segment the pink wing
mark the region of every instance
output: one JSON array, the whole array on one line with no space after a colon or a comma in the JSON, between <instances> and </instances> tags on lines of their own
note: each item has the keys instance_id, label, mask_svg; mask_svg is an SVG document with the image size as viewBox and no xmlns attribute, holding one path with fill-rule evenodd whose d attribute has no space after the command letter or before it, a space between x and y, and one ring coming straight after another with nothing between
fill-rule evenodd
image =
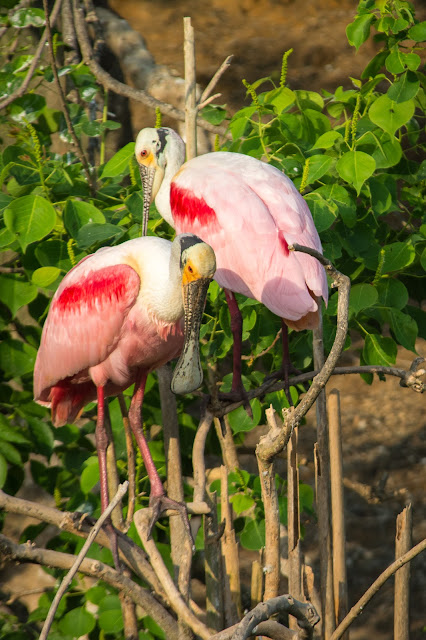
<instances>
[{"instance_id":1,"label":"pink wing","mask_svg":"<svg viewBox=\"0 0 426 640\"><path fill-rule=\"evenodd\" d=\"M327 282L323 267L312 257L287 251L288 245L296 242L321 251L321 244L308 207L290 180L276 168L244 155L218 152L200 156L186 163L173 180L171 190L171 205L177 233L189 231L198 235L215 249L218 267L215 278L220 285L261 301L276 314L290 320L297 320L318 308L309 291L327 300Z\"/></svg>"},{"instance_id":2,"label":"pink wing","mask_svg":"<svg viewBox=\"0 0 426 640\"><path fill-rule=\"evenodd\" d=\"M67 274L54 296L44 328L34 371L34 395L36 400L48 401L50 387L65 379L80 374L80 380L88 379L88 369L104 361L117 345L124 320L136 301L139 292L140 280L138 274L129 266L120 264L96 269L97 258L89 256Z\"/></svg>"}]
</instances>

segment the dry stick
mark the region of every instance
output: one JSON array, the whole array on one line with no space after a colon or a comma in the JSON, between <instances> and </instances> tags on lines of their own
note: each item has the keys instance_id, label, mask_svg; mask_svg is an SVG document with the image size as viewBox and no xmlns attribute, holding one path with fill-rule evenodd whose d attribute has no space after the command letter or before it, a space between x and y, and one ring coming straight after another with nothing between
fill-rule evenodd
<instances>
[{"instance_id":1,"label":"dry stick","mask_svg":"<svg viewBox=\"0 0 426 640\"><path fill-rule=\"evenodd\" d=\"M90 533L91 527L86 514L66 512L62 512L52 507L10 496L0 490L0 508L9 513L29 516L57 527L61 530L69 532L85 538ZM156 576L147 560L145 552L128 537L118 533L118 545L121 552L121 557L132 570L152 587L159 596L164 597L164 592ZM111 547L110 539L102 529L98 534L97 542L107 548Z\"/></svg>"},{"instance_id":2,"label":"dry stick","mask_svg":"<svg viewBox=\"0 0 426 640\"><path fill-rule=\"evenodd\" d=\"M265 582L263 600L268 600L277 596L279 591L280 569L280 530L278 498L275 480L275 458L266 460L261 456L262 451L260 445L256 445L256 453L265 517L265 539L264 562ZM266 411L267 422L271 431L281 431L280 427L277 423L275 412L272 405Z\"/></svg>"},{"instance_id":3,"label":"dry stick","mask_svg":"<svg viewBox=\"0 0 426 640\"><path fill-rule=\"evenodd\" d=\"M79 572L105 582L119 591L125 593L163 628L168 638L175 638L177 633L177 623L162 604L146 589L113 568L96 560L85 558L79 568ZM16 562L29 562L65 570L69 570L75 562L75 555L35 547L32 543L18 544L10 540L6 536L0 535L0 555L8 560Z\"/></svg>"},{"instance_id":4,"label":"dry stick","mask_svg":"<svg viewBox=\"0 0 426 640\"><path fill-rule=\"evenodd\" d=\"M170 605L176 613L178 617L182 621L204 640L209 640L211 636L211 630L199 620L192 612L175 585L165 565L161 555L152 539L148 540L147 535L148 526L150 518L150 509L141 509L135 513L134 522L144 547L150 559L153 568L160 581L169 601Z\"/></svg>"},{"instance_id":5,"label":"dry stick","mask_svg":"<svg viewBox=\"0 0 426 640\"><path fill-rule=\"evenodd\" d=\"M208 500L212 507L210 516L204 518L203 528L204 532L205 550L205 564L206 604L206 614L207 625L216 630L222 629L224 625L224 601L223 574L220 536L224 532L219 530L217 516L217 495L215 491L212 495L208 493Z\"/></svg>"},{"instance_id":6,"label":"dry stick","mask_svg":"<svg viewBox=\"0 0 426 640\"><path fill-rule=\"evenodd\" d=\"M240 466L232 433L228 417L225 416L221 418L215 418L214 422L217 435L220 444L224 463L229 472L240 468Z\"/></svg>"},{"instance_id":7,"label":"dry stick","mask_svg":"<svg viewBox=\"0 0 426 640\"><path fill-rule=\"evenodd\" d=\"M404 567L397 572L395 576L394 601L394 638L398 640L409 640L409 594L410 572L410 564L407 563ZM397 516L395 547L395 557L397 559L409 550L412 544L412 509L410 504Z\"/></svg>"},{"instance_id":8,"label":"dry stick","mask_svg":"<svg viewBox=\"0 0 426 640\"><path fill-rule=\"evenodd\" d=\"M184 497L179 436L179 428L176 397L171 390L172 371L170 365L164 365L157 370L159 385L167 469L167 481L168 497L183 504ZM180 514L170 516L171 555L175 570L175 577L179 590L186 602L189 602L190 588L190 577L192 558L192 543L186 531L185 525ZM182 639L188 637L188 630L182 627L180 635Z\"/></svg>"},{"instance_id":9,"label":"dry stick","mask_svg":"<svg viewBox=\"0 0 426 640\"><path fill-rule=\"evenodd\" d=\"M42 629L39 640L46 640L55 615L61 599L71 583L97 534L105 521L125 494L128 487L128 482L126 481L118 487L118 491L98 520L92 529L80 552L75 560L73 565L62 581L60 586L51 605Z\"/></svg>"},{"instance_id":10,"label":"dry stick","mask_svg":"<svg viewBox=\"0 0 426 640\"><path fill-rule=\"evenodd\" d=\"M348 610L348 601L345 545L346 539L345 532L344 509L343 468L342 443L340 411L340 398L338 389L332 389L328 397L329 446L330 458L330 470L332 517L333 565L334 598L335 606L336 625L340 623L347 614Z\"/></svg>"},{"instance_id":11,"label":"dry stick","mask_svg":"<svg viewBox=\"0 0 426 640\"><path fill-rule=\"evenodd\" d=\"M119 484L119 480L114 442L113 437L109 407L107 401L105 404L105 427L109 443L107 447L106 457L107 459L107 471L108 493L110 498L116 494ZM113 526L122 531L123 531L124 527L121 504L117 504L116 508L111 512L111 519Z\"/></svg>"},{"instance_id":12,"label":"dry stick","mask_svg":"<svg viewBox=\"0 0 426 640\"><path fill-rule=\"evenodd\" d=\"M263 567L264 563L263 558L263 552L262 548L259 552L259 560L255 560L252 564L251 579L251 608L254 608L262 600L263 592Z\"/></svg>"},{"instance_id":13,"label":"dry stick","mask_svg":"<svg viewBox=\"0 0 426 640\"><path fill-rule=\"evenodd\" d=\"M317 489L317 505L320 563L320 585L323 631L325 640L329 638L335 627L332 553L330 507L330 482L327 414L325 390L323 389L319 394L316 404L317 430L317 451L319 467L319 474L316 481ZM321 309L319 315L320 322L318 328L313 331L313 351L315 368L321 368L324 363L324 356L322 322Z\"/></svg>"},{"instance_id":14,"label":"dry stick","mask_svg":"<svg viewBox=\"0 0 426 640\"><path fill-rule=\"evenodd\" d=\"M124 396L121 392L118 396L119 404L122 416L123 425L125 433L126 448L128 468L127 472L129 484L128 495L128 507L124 529L125 533L129 528L132 522L135 508L135 493L136 489L135 482L136 469L135 460L135 450L133 444L133 440L132 433L129 422L127 407Z\"/></svg>"},{"instance_id":15,"label":"dry stick","mask_svg":"<svg viewBox=\"0 0 426 640\"><path fill-rule=\"evenodd\" d=\"M233 58L233 55L229 55L224 61L214 75L203 92L196 109L200 110L215 98L220 96L222 94L216 94L211 97L211 93L223 74L224 74L229 67Z\"/></svg>"},{"instance_id":16,"label":"dry stick","mask_svg":"<svg viewBox=\"0 0 426 640\"><path fill-rule=\"evenodd\" d=\"M299 600L303 600L302 582L302 574L300 540L300 523L299 500L299 479L297 450L298 442L298 427L294 427L287 446L287 494L288 500L287 504L288 522L288 564L289 568L288 577L288 589L294 598ZM290 617L289 622L290 629L298 629L297 621L294 617Z\"/></svg>"},{"instance_id":17,"label":"dry stick","mask_svg":"<svg viewBox=\"0 0 426 640\"><path fill-rule=\"evenodd\" d=\"M190 17L183 17L184 31L184 66L185 88L185 121L186 143L186 159L189 160L197 156L197 134L196 130L197 124L196 85L195 60L195 45L194 30L192 26Z\"/></svg>"},{"instance_id":18,"label":"dry stick","mask_svg":"<svg viewBox=\"0 0 426 640\"><path fill-rule=\"evenodd\" d=\"M83 10L79 7L78 0L73 0L74 16L77 36L80 48L85 62L97 80L104 88L109 89L115 93L144 104L153 109L159 108L160 112L173 118L180 121L185 121L185 112L154 98L142 90L137 90L115 79L97 63L95 59L86 27ZM200 118L197 118L197 125L206 130L229 138L230 135L225 126L216 126L211 124Z\"/></svg>"},{"instance_id":19,"label":"dry stick","mask_svg":"<svg viewBox=\"0 0 426 640\"><path fill-rule=\"evenodd\" d=\"M206 487L206 476L205 459L204 455L206 439L213 421L213 416L210 412L205 410L199 423L194 440L192 453L193 473L194 486L193 497L195 502L202 501L205 499ZM195 541L201 522L201 518L197 516L192 518L190 524L193 537Z\"/></svg>"},{"instance_id":20,"label":"dry stick","mask_svg":"<svg viewBox=\"0 0 426 640\"><path fill-rule=\"evenodd\" d=\"M223 464L220 469L221 473L221 512L222 522L225 522L224 534L221 541L222 545L222 553L224 564L223 579L224 577L224 602L225 624L230 625L235 624L241 617L242 609L241 602L240 572L239 568L238 545L236 541L233 523L232 505L229 501L228 484L228 468Z\"/></svg>"},{"instance_id":21,"label":"dry stick","mask_svg":"<svg viewBox=\"0 0 426 640\"><path fill-rule=\"evenodd\" d=\"M377 365L350 366L344 367L335 367L332 371L330 375L340 375L374 373L381 375L388 375L400 378L400 386L409 388L418 393L423 393L426 389L426 384L420 380L421 376L425 375L426 371L424 368L418 369L419 365L426 360L422 357L418 357L413 362L408 371L400 368ZM272 393L283 389L285 385L283 381L277 382L266 381L260 386L247 392L248 401L263 396L267 393ZM212 402L210 408L216 417L221 417L243 405L243 401L239 401L227 403L221 403L218 407L218 400L214 405ZM294 386L312 380L320 373L320 368L316 370L300 374L289 379L289 385Z\"/></svg>"},{"instance_id":22,"label":"dry stick","mask_svg":"<svg viewBox=\"0 0 426 640\"><path fill-rule=\"evenodd\" d=\"M259 604L243 618L233 630L228 629L221 633L215 635L209 640L225 640L232 638L232 640L244 640L254 633L260 634L259 623L269 619L272 615L287 613L295 617L301 621L301 626L311 631L319 619L317 612L311 603L305 603L298 601L289 595L282 595ZM229 631L233 631L230 636Z\"/></svg>"},{"instance_id":23,"label":"dry stick","mask_svg":"<svg viewBox=\"0 0 426 640\"><path fill-rule=\"evenodd\" d=\"M40 40L32 61L29 67L25 78L20 86L12 93L0 102L0 110L6 107L16 99L24 95L31 81L45 47L48 35L48 31L46 27ZM50 25L54 26L58 15L61 8L62 0L56 0L50 15Z\"/></svg>"},{"instance_id":24,"label":"dry stick","mask_svg":"<svg viewBox=\"0 0 426 640\"><path fill-rule=\"evenodd\" d=\"M361 614L365 607L372 598L379 590L388 579L407 563L426 549L426 537L409 551L397 559L390 565L380 575L358 601L351 609L346 617L340 624L331 636L330 640L339 640L355 619Z\"/></svg>"}]
</instances>

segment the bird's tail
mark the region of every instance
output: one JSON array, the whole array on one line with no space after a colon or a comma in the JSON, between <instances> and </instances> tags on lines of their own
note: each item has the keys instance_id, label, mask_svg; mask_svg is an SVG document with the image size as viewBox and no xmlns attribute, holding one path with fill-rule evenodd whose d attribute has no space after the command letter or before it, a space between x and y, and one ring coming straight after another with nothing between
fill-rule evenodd
<instances>
[{"instance_id":1,"label":"bird's tail","mask_svg":"<svg viewBox=\"0 0 426 640\"><path fill-rule=\"evenodd\" d=\"M96 399L96 388L91 381L78 384L72 384L66 381L60 381L57 385L53 386L46 392L42 393L40 398L35 399L40 404L51 408L52 422L55 427L59 427L69 423L73 423L77 418L79 414L86 404Z\"/></svg>"}]
</instances>

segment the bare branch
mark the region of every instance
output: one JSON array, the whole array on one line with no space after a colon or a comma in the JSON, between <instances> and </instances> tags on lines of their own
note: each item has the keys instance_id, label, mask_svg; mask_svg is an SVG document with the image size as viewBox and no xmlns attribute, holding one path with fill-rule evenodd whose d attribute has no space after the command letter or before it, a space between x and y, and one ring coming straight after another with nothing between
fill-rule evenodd
<instances>
[{"instance_id":1,"label":"bare branch","mask_svg":"<svg viewBox=\"0 0 426 640\"><path fill-rule=\"evenodd\" d=\"M75 26L79 45L85 62L97 80L104 88L109 89L117 94L142 103L153 109L158 108L162 113L182 122L185 120L185 112L154 98L142 90L137 90L124 83L119 81L114 78L98 64L94 57L86 27L83 10L79 7L78 0L73 0ZM216 126L209 123L201 118L197 118L197 125L204 129L213 133L229 137L226 126Z\"/></svg>"},{"instance_id":2,"label":"bare branch","mask_svg":"<svg viewBox=\"0 0 426 640\"><path fill-rule=\"evenodd\" d=\"M409 614L410 604L410 566L408 563L396 573L395 577L394 600L394 637L400 640L409 640L409 636L410 618ZM397 516L396 527L395 550L395 557L397 558L409 551L412 545L412 512L411 503Z\"/></svg>"},{"instance_id":3,"label":"bare branch","mask_svg":"<svg viewBox=\"0 0 426 640\"><path fill-rule=\"evenodd\" d=\"M244 640L254 633L261 634L260 623L267 620L272 616L278 613L287 613L296 617L299 621L299 626L311 632L319 620L319 616L311 603L304 603L296 600L290 595L283 595L259 604L242 619L240 623L211 637L210 640L240 640ZM293 636L288 635L289 639Z\"/></svg>"},{"instance_id":4,"label":"bare branch","mask_svg":"<svg viewBox=\"0 0 426 640\"><path fill-rule=\"evenodd\" d=\"M38 64L46 44L48 36L48 28L46 26L34 55L32 62L22 83L16 90L0 102L0 110L6 107L16 99L24 95L30 83ZM62 0L56 0L50 15L50 25L54 26L58 15L61 8ZM47 18L47 12L46 14L46 20ZM16 10L15 6L14 10Z\"/></svg>"},{"instance_id":5,"label":"bare branch","mask_svg":"<svg viewBox=\"0 0 426 640\"><path fill-rule=\"evenodd\" d=\"M185 122L186 144L186 159L189 160L197 156L197 128L196 123L197 117L196 94L195 52L195 44L194 29L191 23L191 17L183 17L184 35L184 51L185 83Z\"/></svg>"},{"instance_id":6,"label":"bare branch","mask_svg":"<svg viewBox=\"0 0 426 640\"><path fill-rule=\"evenodd\" d=\"M329 640L339 640L352 623L362 612L367 604L389 578L393 575L403 566L426 549L426 537L409 551L394 561L373 583L358 601L351 609L348 614L331 636Z\"/></svg>"},{"instance_id":7,"label":"bare branch","mask_svg":"<svg viewBox=\"0 0 426 640\"><path fill-rule=\"evenodd\" d=\"M0 508L9 513L22 514L56 526L61 530L70 532L76 535L87 538L92 526L90 517L80 513L62 512L52 507L10 496L0 490ZM133 571L150 585L160 596L164 597L164 592L159 581L147 560L146 553L130 539L117 531L119 549L123 560ZM107 548L111 548L111 544L107 534L102 529L97 535L97 542ZM208 512L209 508L204 504Z\"/></svg>"},{"instance_id":8,"label":"bare branch","mask_svg":"<svg viewBox=\"0 0 426 640\"><path fill-rule=\"evenodd\" d=\"M147 534L150 517L150 509L141 509L135 513L134 521L143 545L150 559L152 567L157 575L168 598L171 606L180 619L197 634L204 640L209 640L212 633L210 629L196 618L175 585L153 540L147 538Z\"/></svg>"},{"instance_id":9,"label":"bare branch","mask_svg":"<svg viewBox=\"0 0 426 640\"><path fill-rule=\"evenodd\" d=\"M150 592L131 580L120 572L105 564L95 560L85 558L79 567L79 572L105 582L129 596L134 602L142 607L164 630L168 638L177 638L177 624L175 620ZM73 555L36 547L29 543L19 545L10 540L5 536L0 534L0 553L5 558L12 561L29 562L65 570L69 570L75 562L75 556Z\"/></svg>"},{"instance_id":10,"label":"bare branch","mask_svg":"<svg viewBox=\"0 0 426 640\"><path fill-rule=\"evenodd\" d=\"M91 545L97 535L103 524L120 501L127 491L128 485L128 481L125 482L119 486L115 495L108 506L94 525L81 550L67 574L63 579L61 584L50 607L40 635L40 640L46 640L60 601L71 583L73 578L77 572Z\"/></svg>"}]
</instances>

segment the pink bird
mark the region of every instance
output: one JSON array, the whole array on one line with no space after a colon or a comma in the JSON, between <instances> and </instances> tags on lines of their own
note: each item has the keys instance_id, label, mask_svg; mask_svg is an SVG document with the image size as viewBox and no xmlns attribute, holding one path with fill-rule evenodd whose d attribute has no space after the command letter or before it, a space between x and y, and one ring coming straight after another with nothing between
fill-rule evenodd
<instances>
[{"instance_id":1,"label":"pink bird","mask_svg":"<svg viewBox=\"0 0 426 640\"><path fill-rule=\"evenodd\" d=\"M183 506L167 498L143 434L141 411L146 380L149 373L182 353L174 372L171 389L176 393L188 393L201 385L202 373L199 358L199 329L208 287L215 270L215 257L211 248L191 233L176 236L173 243L160 238L146 237L130 240L118 246L103 248L82 260L65 276L55 294L44 326L34 372L34 397L38 403L51 408L53 425L60 426L74 421L87 403L98 399L96 435L100 471L102 512L108 504L106 453L108 442L104 421L105 398L120 393L135 383L129 414L129 422L141 452L151 484L150 504L153 510L149 533L161 512L170 507L182 510Z\"/></svg>"},{"instance_id":2,"label":"pink bird","mask_svg":"<svg viewBox=\"0 0 426 640\"><path fill-rule=\"evenodd\" d=\"M232 390L236 396L244 394L241 378L241 357L242 319L233 293L239 293L259 301L282 319L283 337L287 337L287 326L295 330L312 329L319 325L319 298L328 299L327 281L324 269L317 260L306 254L289 251L289 245L297 243L322 252L321 243L308 206L289 178L276 168L249 156L227 152L214 152L196 157L185 163L185 145L179 135L170 128L144 128L137 135L135 154L139 164L144 192L144 222L146 227L150 203L155 198L156 207L165 220L176 229L176 233L188 232L194 233L212 246L215 252L217 264L215 279L224 289L231 315L231 326L234 337L234 350ZM287 381L289 372L284 359L283 373ZM284 338L284 351L289 346Z\"/></svg>"}]
</instances>

